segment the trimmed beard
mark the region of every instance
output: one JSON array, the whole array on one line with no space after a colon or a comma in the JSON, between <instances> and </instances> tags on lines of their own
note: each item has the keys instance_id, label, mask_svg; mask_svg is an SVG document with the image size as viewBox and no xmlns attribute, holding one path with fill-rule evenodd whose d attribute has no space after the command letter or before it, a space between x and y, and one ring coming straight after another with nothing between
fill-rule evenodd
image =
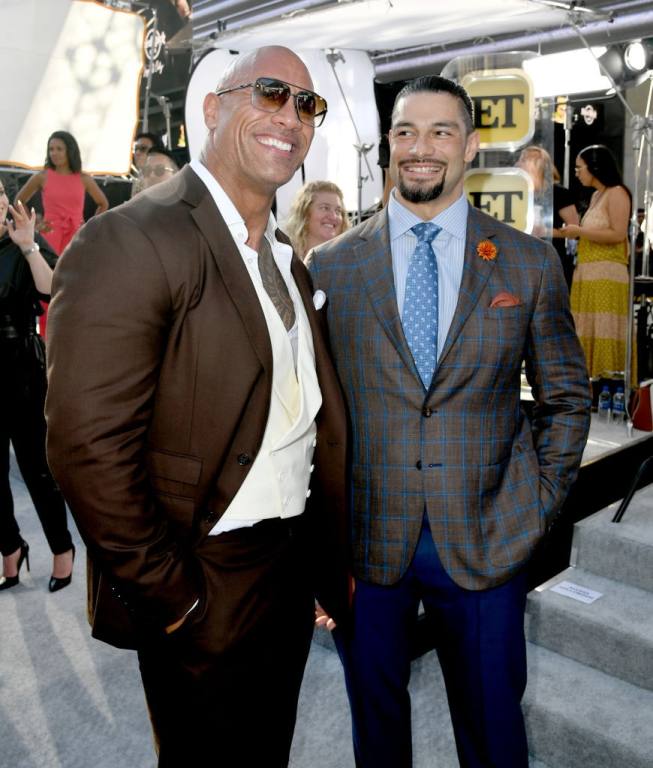
<instances>
[{"instance_id":1,"label":"trimmed beard","mask_svg":"<svg viewBox=\"0 0 653 768\"><path fill-rule=\"evenodd\" d=\"M436 199L442 194L446 177L446 171L445 169L441 181L430 187L425 188L419 187L410 187L406 185L400 172L398 174L397 187L400 194L403 199L411 203L424 203L432 201Z\"/></svg>"}]
</instances>

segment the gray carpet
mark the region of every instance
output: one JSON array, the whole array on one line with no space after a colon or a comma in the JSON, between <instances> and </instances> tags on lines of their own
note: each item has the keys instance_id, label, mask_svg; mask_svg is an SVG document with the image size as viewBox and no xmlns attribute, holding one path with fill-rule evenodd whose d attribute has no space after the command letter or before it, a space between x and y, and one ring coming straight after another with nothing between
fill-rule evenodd
<instances>
[{"instance_id":1,"label":"gray carpet","mask_svg":"<svg viewBox=\"0 0 653 768\"><path fill-rule=\"evenodd\" d=\"M23 483L14 475L11 480L15 491L16 512L23 536L30 544L31 573L22 572L20 585L0 595L0 768L152 768L155 764L135 653L115 649L91 639L85 615L84 549L75 531L78 554L72 586L52 595L46 591L52 560ZM342 673L338 659L334 653L314 643L310 655L299 704L299 714L291 758L291 768L353 768L353 760L350 737L350 723ZM440 671L435 656L431 652L414 663L412 684L415 753L414 768L454 768L458 765Z\"/></svg>"}]
</instances>

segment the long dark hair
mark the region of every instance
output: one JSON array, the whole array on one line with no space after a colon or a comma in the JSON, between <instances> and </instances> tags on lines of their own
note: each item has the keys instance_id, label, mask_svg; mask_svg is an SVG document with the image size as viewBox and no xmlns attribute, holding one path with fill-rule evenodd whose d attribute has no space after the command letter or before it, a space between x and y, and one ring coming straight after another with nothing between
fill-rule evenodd
<instances>
[{"instance_id":1,"label":"long dark hair","mask_svg":"<svg viewBox=\"0 0 653 768\"><path fill-rule=\"evenodd\" d=\"M48 139L46 153L45 168L55 169L51 161L49 155L49 144L52 139L57 139L62 141L66 147L68 163L70 168L73 173L80 173L82 168L81 157L79 146L73 135L65 131L55 131Z\"/></svg>"},{"instance_id":2,"label":"long dark hair","mask_svg":"<svg viewBox=\"0 0 653 768\"><path fill-rule=\"evenodd\" d=\"M607 146L598 144L589 146L580 151L578 156L584 160L590 173L601 183L608 187L620 186L625 190L629 197L632 211L632 195L629 189L624 183L620 172L613 154Z\"/></svg>"},{"instance_id":3,"label":"long dark hair","mask_svg":"<svg viewBox=\"0 0 653 768\"><path fill-rule=\"evenodd\" d=\"M601 183L607 187L620 186L625 186L614 156L608 147L604 145L597 144L588 146L580 151L578 156L584 160L590 173Z\"/></svg>"}]
</instances>

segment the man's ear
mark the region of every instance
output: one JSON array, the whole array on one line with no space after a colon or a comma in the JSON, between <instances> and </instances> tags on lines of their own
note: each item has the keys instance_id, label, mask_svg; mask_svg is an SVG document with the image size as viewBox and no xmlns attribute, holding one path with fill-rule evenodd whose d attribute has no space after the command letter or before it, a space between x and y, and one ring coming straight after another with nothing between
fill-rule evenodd
<instances>
[{"instance_id":1,"label":"man's ear","mask_svg":"<svg viewBox=\"0 0 653 768\"><path fill-rule=\"evenodd\" d=\"M466 142L464 158L466 163L471 163L479 151L480 137L478 131L474 131L468 135Z\"/></svg>"},{"instance_id":2,"label":"man's ear","mask_svg":"<svg viewBox=\"0 0 653 768\"><path fill-rule=\"evenodd\" d=\"M219 106L219 100L216 94L212 92L206 94L203 103L203 109L205 125L209 130L216 129Z\"/></svg>"}]
</instances>

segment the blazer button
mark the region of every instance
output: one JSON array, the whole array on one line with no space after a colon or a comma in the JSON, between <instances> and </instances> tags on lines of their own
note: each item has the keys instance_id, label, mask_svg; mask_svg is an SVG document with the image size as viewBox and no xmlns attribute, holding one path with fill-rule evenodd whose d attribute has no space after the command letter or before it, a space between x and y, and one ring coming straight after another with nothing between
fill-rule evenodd
<instances>
[{"instance_id":1,"label":"blazer button","mask_svg":"<svg viewBox=\"0 0 653 768\"><path fill-rule=\"evenodd\" d=\"M250 464L251 463L251 459L249 455L245 453L242 453L237 456L237 461L240 466L246 466Z\"/></svg>"},{"instance_id":2,"label":"blazer button","mask_svg":"<svg viewBox=\"0 0 653 768\"><path fill-rule=\"evenodd\" d=\"M422 415L426 418L427 418L431 417L432 413L432 409L430 407L426 406L422 409Z\"/></svg>"},{"instance_id":3,"label":"blazer button","mask_svg":"<svg viewBox=\"0 0 653 768\"><path fill-rule=\"evenodd\" d=\"M420 460L418 460L415 465L415 467L419 470L423 469L422 468L422 461Z\"/></svg>"}]
</instances>

